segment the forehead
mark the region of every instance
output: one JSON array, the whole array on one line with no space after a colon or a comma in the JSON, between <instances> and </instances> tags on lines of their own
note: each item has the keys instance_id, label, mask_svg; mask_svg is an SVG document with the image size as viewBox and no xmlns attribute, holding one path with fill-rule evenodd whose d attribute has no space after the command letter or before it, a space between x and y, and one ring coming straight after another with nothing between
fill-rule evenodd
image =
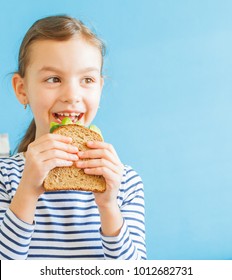
<instances>
[{"instance_id":1,"label":"forehead","mask_svg":"<svg viewBox=\"0 0 232 280\"><path fill-rule=\"evenodd\" d=\"M40 40L33 42L30 47L29 58L29 62L28 67L38 69L47 65L56 67L61 68L64 70L73 70L79 67L93 67L101 69L102 60L102 56L100 50L94 45L89 43L85 40L79 37L75 37L68 40L63 41L47 40Z\"/></svg>"}]
</instances>

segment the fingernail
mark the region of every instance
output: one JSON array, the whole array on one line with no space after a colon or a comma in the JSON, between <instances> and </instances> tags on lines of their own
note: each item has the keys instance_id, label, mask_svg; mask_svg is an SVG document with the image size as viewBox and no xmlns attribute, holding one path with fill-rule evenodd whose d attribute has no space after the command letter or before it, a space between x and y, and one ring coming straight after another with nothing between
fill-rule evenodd
<instances>
[{"instance_id":1,"label":"fingernail","mask_svg":"<svg viewBox=\"0 0 232 280\"><path fill-rule=\"evenodd\" d=\"M93 141L88 141L87 144L91 146L93 143Z\"/></svg>"}]
</instances>

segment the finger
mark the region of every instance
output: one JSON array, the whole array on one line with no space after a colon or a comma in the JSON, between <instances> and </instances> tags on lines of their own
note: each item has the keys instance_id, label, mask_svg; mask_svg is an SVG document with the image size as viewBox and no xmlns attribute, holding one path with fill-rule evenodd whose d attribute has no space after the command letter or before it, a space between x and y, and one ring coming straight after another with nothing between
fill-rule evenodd
<instances>
[{"instance_id":1,"label":"finger","mask_svg":"<svg viewBox=\"0 0 232 280\"><path fill-rule=\"evenodd\" d=\"M56 134L52 134L48 133L50 134L46 134L37 139L33 142L31 143L33 147L34 146L35 146L44 142L45 141L50 140L54 140L66 143L71 143L73 138L62 135Z\"/></svg>"},{"instance_id":2,"label":"finger","mask_svg":"<svg viewBox=\"0 0 232 280\"><path fill-rule=\"evenodd\" d=\"M109 161L116 165L120 165L121 163L119 159L112 153L109 150L105 149L90 149L92 150L88 150L79 152L78 153L79 158L84 159L104 159Z\"/></svg>"},{"instance_id":3,"label":"finger","mask_svg":"<svg viewBox=\"0 0 232 280\"><path fill-rule=\"evenodd\" d=\"M68 144L64 142L56 141L58 140L45 139L44 141L36 144L37 145L31 146L30 146L28 150L31 151L35 152L36 154L46 152L47 150L51 150L56 149L65 151L69 153L76 153L78 152L78 148L77 147L70 144Z\"/></svg>"},{"instance_id":4,"label":"finger","mask_svg":"<svg viewBox=\"0 0 232 280\"><path fill-rule=\"evenodd\" d=\"M75 161L76 161L80 158L76 155L78 154L68 153L66 152L61 150L57 150L53 149L54 150L48 150L42 153L41 153L37 156L38 160L42 161L43 162L54 159L60 160Z\"/></svg>"},{"instance_id":5,"label":"finger","mask_svg":"<svg viewBox=\"0 0 232 280\"><path fill-rule=\"evenodd\" d=\"M95 149L105 149L109 151L115 155L118 160L119 162L120 160L118 156L117 153L114 148L113 145L110 144L105 142L95 141L89 141L85 144L87 144L87 147Z\"/></svg>"},{"instance_id":6,"label":"finger","mask_svg":"<svg viewBox=\"0 0 232 280\"><path fill-rule=\"evenodd\" d=\"M103 176L106 180L115 181L119 181L119 176L114 172L110 169L106 167L98 167L94 168L85 168L84 171L86 174L92 175L96 175Z\"/></svg>"},{"instance_id":7,"label":"finger","mask_svg":"<svg viewBox=\"0 0 232 280\"><path fill-rule=\"evenodd\" d=\"M121 169L116 165L111 162L104 159L94 159L92 160L82 161L78 161L75 163L78 168L83 168L81 169L90 168L105 167L111 170L115 173L117 174L121 174Z\"/></svg>"},{"instance_id":8,"label":"finger","mask_svg":"<svg viewBox=\"0 0 232 280\"><path fill-rule=\"evenodd\" d=\"M47 171L47 173L51 170L56 167L69 167L73 165L73 161L64 160L58 159L49 159L51 160L47 160L44 164L44 169L48 170Z\"/></svg>"},{"instance_id":9,"label":"finger","mask_svg":"<svg viewBox=\"0 0 232 280\"><path fill-rule=\"evenodd\" d=\"M106 150L102 149L93 149L89 150L83 151L78 152L78 156L83 159L92 159L103 158L107 160L112 160L113 155L109 151L105 149Z\"/></svg>"},{"instance_id":10,"label":"finger","mask_svg":"<svg viewBox=\"0 0 232 280\"><path fill-rule=\"evenodd\" d=\"M78 152L78 148L77 147L70 144L62 143L64 142L54 141L49 141L42 143L39 148L41 153L42 152L49 150L60 150L64 151L68 153L76 153Z\"/></svg>"}]
</instances>

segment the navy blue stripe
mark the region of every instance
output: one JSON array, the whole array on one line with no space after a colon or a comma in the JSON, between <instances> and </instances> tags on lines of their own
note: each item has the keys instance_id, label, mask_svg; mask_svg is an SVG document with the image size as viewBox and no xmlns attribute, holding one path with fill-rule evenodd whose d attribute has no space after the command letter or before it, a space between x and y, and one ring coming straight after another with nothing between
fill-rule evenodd
<instances>
[{"instance_id":1,"label":"navy blue stripe","mask_svg":"<svg viewBox=\"0 0 232 280\"><path fill-rule=\"evenodd\" d=\"M132 241L143 246L144 247L145 247L144 243L144 240L141 236L142 235L138 235L137 233L137 235L132 233L131 235L133 236L134 235L140 237L141 237L141 238L143 241L143 242L132 238L134 240Z\"/></svg>"},{"instance_id":2,"label":"navy blue stripe","mask_svg":"<svg viewBox=\"0 0 232 280\"><path fill-rule=\"evenodd\" d=\"M131 256L130 254L126 259L126 260L130 260L135 253L136 248L134 246L134 249L132 253L131 252ZM135 259L138 259L138 255L137 253L137 258Z\"/></svg>"},{"instance_id":3,"label":"navy blue stripe","mask_svg":"<svg viewBox=\"0 0 232 280\"><path fill-rule=\"evenodd\" d=\"M146 256L146 251L139 248L137 250L141 252Z\"/></svg>"},{"instance_id":4,"label":"navy blue stripe","mask_svg":"<svg viewBox=\"0 0 232 280\"><path fill-rule=\"evenodd\" d=\"M45 192L46 195L61 194L71 194L71 195L75 194L78 195L76 194L80 195L79 194L84 196L88 196L92 195L91 196L93 195L92 192L86 192L74 190L58 190L60 191L55 191Z\"/></svg>"},{"instance_id":5,"label":"navy blue stripe","mask_svg":"<svg viewBox=\"0 0 232 280\"><path fill-rule=\"evenodd\" d=\"M10 204L10 201L6 200L0 199L0 203L3 203Z\"/></svg>"},{"instance_id":6,"label":"navy blue stripe","mask_svg":"<svg viewBox=\"0 0 232 280\"><path fill-rule=\"evenodd\" d=\"M140 198L144 200L144 193L143 188L138 188L136 189L126 197L126 201L128 201L128 198L132 197L131 198L131 199ZM140 194L141 192L141 196Z\"/></svg>"},{"instance_id":7,"label":"navy blue stripe","mask_svg":"<svg viewBox=\"0 0 232 280\"><path fill-rule=\"evenodd\" d=\"M64 215L48 214L37 214L34 216L39 217L47 217L62 218L80 218L95 217L99 217L99 214L94 214L78 215Z\"/></svg>"},{"instance_id":8,"label":"navy blue stripe","mask_svg":"<svg viewBox=\"0 0 232 280\"><path fill-rule=\"evenodd\" d=\"M49 225L64 226L74 226L78 225L76 226L91 225L99 225L100 223L100 221L95 222L91 222L77 223L66 223L50 222L41 222L37 221L36 224L39 225Z\"/></svg>"},{"instance_id":9,"label":"navy blue stripe","mask_svg":"<svg viewBox=\"0 0 232 280\"><path fill-rule=\"evenodd\" d=\"M140 203L138 203L130 202L130 207L131 205L138 206L139 206L144 209L144 205ZM122 204L125 205L127 204Z\"/></svg>"},{"instance_id":10,"label":"navy blue stripe","mask_svg":"<svg viewBox=\"0 0 232 280\"><path fill-rule=\"evenodd\" d=\"M13 170L17 171L22 172L23 168L20 167L24 167L25 164L24 163L20 165L17 165L17 168L13 166L12 167L8 167L2 166L2 170L6 170L9 171Z\"/></svg>"},{"instance_id":11,"label":"navy blue stripe","mask_svg":"<svg viewBox=\"0 0 232 280\"><path fill-rule=\"evenodd\" d=\"M129 195L126 199L128 199L128 197L132 196L132 199L134 199L134 197L141 197L143 200L144 198L145 197L141 196L135 194L142 192L140 193L144 193L144 192L143 188L138 188L136 189L131 193ZM124 196L118 196L117 198L121 200L124 200ZM125 201L124 204L128 202L126 201Z\"/></svg>"},{"instance_id":12,"label":"navy blue stripe","mask_svg":"<svg viewBox=\"0 0 232 280\"><path fill-rule=\"evenodd\" d=\"M27 244L22 244L18 242L17 242L8 236L3 232L2 231L1 229L0 231L1 235L5 237L6 239L12 243L13 243L20 247L29 247L30 242Z\"/></svg>"},{"instance_id":13,"label":"navy blue stripe","mask_svg":"<svg viewBox=\"0 0 232 280\"><path fill-rule=\"evenodd\" d=\"M95 206L83 207L72 206L66 207L59 207L43 206L37 206L37 209L45 209L60 210L84 210L97 209L97 206L93 205Z\"/></svg>"},{"instance_id":14,"label":"navy blue stripe","mask_svg":"<svg viewBox=\"0 0 232 280\"><path fill-rule=\"evenodd\" d=\"M9 221L16 227L25 232L32 233L33 231L34 230L30 230L21 226L20 226L13 221L8 215L6 212L6 216Z\"/></svg>"},{"instance_id":15,"label":"navy blue stripe","mask_svg":"<svg viewBox=\"0 0 232 280\"><path fill-rule=\"evenodd\" d=\"M104 259L104 255L102 254L83 255L58 255L46 254L48 255L44 254L29 254L28 257L33 258L41 258L58 259L78 259L91 258L89 259L94 258L100 258Z\"/></svg>"},{"instance_id":16,"label":"navy blue stripe","mask_svg":"<svg viewBox=\"0 0 232 280\"><path fill-rule=\"evenodd\" d=\"M132 193L129 194L128 197L126 197L125 201L123 201L122 205L130 204L130 202L138 198L138 199L142 199L142 201L144 200L144 196L142 196L137 194L135 194L139 192L140 194L141 190L142 189L137 189L139 190L136 190Z\"/></svg>"},{"instance_id":17,"label":"navy blue stripe","mask_svg":"<svg viewBox=\"0 0 232 280\"><path fill-rule=\"evenodd\" d=\"M127 248L118 255L115 256L107 254L106 252L105 254L106 256L111 258L116 259L120 258L121 256L126 254L130 249L132 245L132 242L131 242L128 247L129 248ZM130 255L131 257L134 253L135 251L135 247L131 255ZM127 259L129 259L128 257Z\"/></svg>"},{"instance_id":18,"label":"navy blue stripe","mask_svg":"<svg viewBox=\"0 0 232 280\"><path fill-rule=\"evenodd\" d=\"M17 190L17 188L16 188L12 186L11 185L11 189L8 191L6 192L10 195L11 193L15 193Z\"/></svg>"},{"instance_id":19,"label":"navy blue stripe","mask_svg":"<svg viewBox=\"0 0 232 280\"><path fill-rule=\"evenodd\" d=\"M63 242L67 243L71 242L70 243L74 242L78 243L85 242L98 242L102 240L99 238L88 238L72 239L66 239L50 238L32 238L32 241L41 241L50 242L48 241L55 242Z\"/></svg>"},{"instance_id":20,"label":"navy blue stripe","mask_svg":"<svg viewBox=\"0 0 232 280\"><path fill-rule=\"evenodd\" d=\"M21 157L16 156L14 159L14 157L10 157L2 158L0 159L0 163L4 163L5 165L5 163L9 164L17 162L16 163L24 162L24 159L19 158Z\"/></svg>"},{"instance_id":21,"label":"navy blue stripe","mask_svg":"<svg viewBox=\"0 0 232 280\"><path fill-rule=\"evenodd\" d=\"M39 198L38 202L39 201L52 202L84 202L82 203L90 202L94 201L94 198L84 200L84 199L67 198L57 199L53 199Z\"/></svg>"},{"instance_id":22,"label":"navy blue stripe","mask_svg":"<svg viewBox=\"0 0 232 280\"><path fill-rule=\"evenodd\" d=\"M24 164L24 162L20 161L13 162L13 161L8 162L6 161L0 161L0 164L1 162L4 166L6 164L12 167L13 167L17 168L21 166L16 163L19 162L17 163L22 162L21 168Z\"/></svg>"},{"instance_id":23,"label":"navy blue stripe","mask_svg":"<svg viewBox=\"0 0 232 280\"><path fill-rule=\"evenodd\" d=\"M143 182L141 181L139 181L129 186L128 188L120 190L123 192L127 192L131 189L134 188L140 184L144 185L143 184Z\"/></svg>"},{"instance_id":24,"label":"navy blue stripe","mask_svg":"<svg viewBox=\"0 0 232 280\"><path fill-rule=\"evenodd\" d=\"M142 229L136 226L129 225L127 226L131 229L135 229L143 233L144 235L145 233L146 232Z\"/></svg>"},{"instance_id":25,"label":"navy blue stripe","mask_svg":"<svg viewBox=\"0 0 232 280\"><path fill-rule=\"evenodd\" d=\"M142 224L143 226L144 224L144 222L142 220L131 217L125 217L125 220L130 221L135 221Z\"/></svg>"},{"instance_id":26,"label":"navy blue stripe","mask_svg":"<svg viewBox=\"0 0 232 280\"><path fill-rule=\"evenodd\" d=\"M0 255L4 257L4 259L11 260L13 260L13 258L11 258L5 254L1 251L0 250ZM1 245L1 240L0 243Z\"/></svg>"},{"instance_id":27,"label":"navy blue stripe","mask_svg":"<svg viewBox=\"0 0 232 280\"><path fill-rule=\"evenodd\" d=\"M121 211L122 213L126 213L137 214L142 215L144 217L145 216L143 212L138 211L134 210L126 210L122 208Z\"/></svg>"},{"instance_id":28,"label":"navy blue stripe","mask_svg":"<svg viewBox=\"0 0 232 280\"><path fill-rule=\"evenodd\" d=\"M141 238L144 240L141 236L142 235L136 232L130 232L130 234Z\"/></svg>"},{"instance_id":29,"label":"navy blue stripe","mask_svg":"<svg viewBox=\"0 0 232 280\"><path fill-rule=\"evenodd\" d=\"M137 174L133 175L133 176L128 178L127 180L122 182L122 186L123 185L128 183L135 178L138 178L139 176L140 175Z\"/></svg>"},{"instance_id":30,"label":"navy blue stripe","mask_svg":"<svg viewBox=\"0 0 232 280\"><path fill-rule=\"evenodd\" d=\"M15 173L11 173L9 174L2 174L2 177L8 177L9 179L10 176L14 176L18 178L19 179L21 179L21 175L19 176Z\"/></svg>"},{"instance_id":31,"label":"navy blue stripe","mask_svg":"<svg viewBox=\"0 0 232 280\"><path fill-rule=\"evenodd\" d=\"M5 185L2 185L4 184L0 182L0 185L5 189L1 189L0 187L0 193L6 194L10 196L10 194L14 191L15 193L16 189L14 188L12 188L8 190L8 188L7 190Z\"/></svg>"},{"instance_id":32,"label":"navy blue stripe","mask_svg":"<svg viewBox=\"0 0 232 280\"><path fill-rule=\"evenodd\" d=\"M28 251L27 249L25 252L19 251L17 251L6 245L5 243L1 242L1 246L2 246L8 250L9 251L13 252L14 254L21 255L27 255Z\"/></svg>"},{"instance_id":33,"label":"navy blue stripe","mask_svg":"<svg viewBox=\"0 0 232 280\"><path fill-rule=\"evenodd\" d=\"M67 235L74 234L78 235L76 234L80 234L87 233L85 234L92 233L97 233L100 231L98 230L83 230L67 231L51 230L36 230L33 232L38 233L44 233L48 234L49 233L62 234Z\"/></svg>"},{"instance_id":34,"label":"navy blue stripe","mask_svg":"<svg viewBox=\"0 0 232 280\"><path fill-rule=\"evenodd\" d=\"M132 172L135 172L132 168L126 165L127 169L126 167L126 175L127 175Z\"/></svg>"},{"instance_id":35,"label":"navy blue stripe","mask_svg":"<svg viewBox=\"0 0 232 280\"><path fill-rule=\"evenodd\" d=\"M12 185L10 184L15 183L17 186L19 183L20 182L13 180L9 181L11 182L5 182L5 185Z\"/></svg>"},{"instance_id":36,"label":"navy blue stripe","mask_svg":"<svg viewBox=\"0 0 232 280\"><path fill-rule=\"evenodd\" d=\"M11 232L18 237L22 239L28 240L29 238L30 240L30 237L26 237L22 235L21 235L14 230L13 231L12 227L8 226L7 222L6 224L5 221L3 221L3 225Z\"/></svg>"},{"instance_id":37,"label":"navy blue stripe","mask_svg":"<svg viewBox=\"0 0 232 280\"><path fill-rule=\"evenodd\" d=\"M118 200L123 201L124 198L122 196L118 195L117 198Z\"/></svg>"},{"instance_id":38,"label":"navy blue stripe","mask_svg":"<svg viewBox=\"0 0 232 280\"><path fill-rule=\"evenodd\" d=\"M52 250L69 251L73 251L88 250L92 250L90 249L96 250L94 249L98 250L100 250L103 248L100 246L90 246L80 247L82 246L78 247L61 247L45 246L31 246L30 249L41 250Z\"/></svg>"},{"instance_id":39,"label":"navy blue stripe","mask_svg":"<svg viewBox=\"0 0 232 280\"><path fill-rule=\"evenodd\" d=\"M120 245L119 247L113 248L108 247L104 244L103 243L103 247L107 249L108 251L112 251L113 252L121 250L122 246ZM128 237L124 240L123 245L127 243L129 241L129 237Z\"/></svg>"}]
</instances>

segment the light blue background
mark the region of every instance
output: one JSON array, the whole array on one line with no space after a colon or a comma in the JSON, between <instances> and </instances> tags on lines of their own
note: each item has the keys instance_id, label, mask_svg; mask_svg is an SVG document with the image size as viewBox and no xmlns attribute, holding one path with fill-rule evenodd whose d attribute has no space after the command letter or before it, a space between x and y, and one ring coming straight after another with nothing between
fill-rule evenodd
<instances>
[{"instance_id":1,"label":"light blue background","mask_svg":"<svg viewBox=\"0 0 232 280\"><path fill-rule=\"evenodd\" d=\"M98 34L105 40L108 47L104 72L107 77L102 99L101 107L95 122L102 130L106 140L114 145L123 162L133 166L139 173L143 179L145 187L147 249L149 259L232 259L232 187L232 108L232 2L224 0L119 0L115 1L105 0L73 0L61 1L47 0L33 1L29 0L19 1L1 1L0 8L0 133L9 132L12 150L28 123L31 113L23 111L23 106L18 104L11 88L9 73L16 70L18 47L26 31L36 19L46 16L61 13L65 13L81 18L88 26L93 26Z\"/></svg>"}]
</instances>

